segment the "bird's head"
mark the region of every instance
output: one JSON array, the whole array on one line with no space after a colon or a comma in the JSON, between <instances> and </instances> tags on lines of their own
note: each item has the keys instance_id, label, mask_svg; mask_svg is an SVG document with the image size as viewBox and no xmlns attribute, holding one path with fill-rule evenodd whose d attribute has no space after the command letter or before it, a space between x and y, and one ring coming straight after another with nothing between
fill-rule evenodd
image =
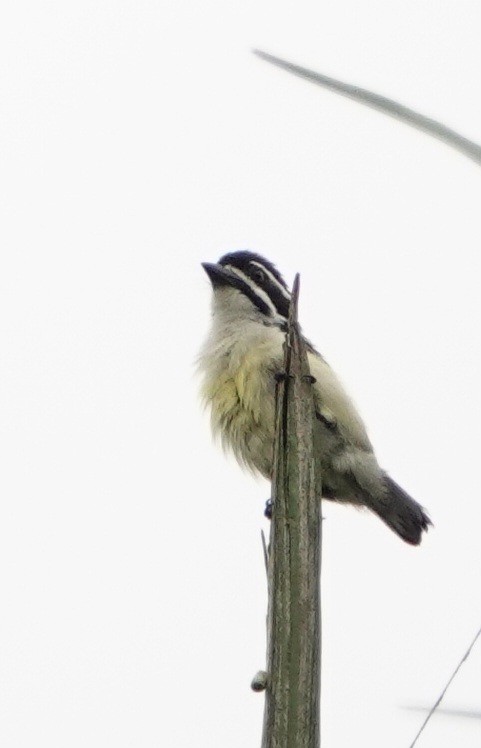
<instances>
[{"instance_id":1,"label":"bird's head","mask_svg":"<svg viewBox=\"0 0 481 748\"><path fill-rule=\"evenodd\" d=\"M288 317L291 294L282 276L273 264L258 254L248 251L237 251L226 254L216 263L203 263L202 265L211 282L213 290L213 305L214 313L240 321L253 320L268 324L285 324Z\"/></svg>"}]
</instances>

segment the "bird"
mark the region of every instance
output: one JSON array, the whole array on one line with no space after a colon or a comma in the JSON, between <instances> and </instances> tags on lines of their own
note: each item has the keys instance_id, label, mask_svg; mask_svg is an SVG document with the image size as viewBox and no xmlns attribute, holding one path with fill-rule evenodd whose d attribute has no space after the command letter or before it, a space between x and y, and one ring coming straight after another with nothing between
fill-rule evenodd
<instances>
[{"instance_id":1,"label":"bird","mask_svg":"<svg viewBox=\"0 0 481 748\"><path fill-rule=\"evenodd\" d=\"M259 254L248 250L238 250L223 255L217 263L202 262L212 287L212 310L211 325L197 360L201 381L201 398L210 411L212 431L226 450L232 451L240 464L272 481L275 426L275 386L283 367L283 346L286 334L291 293L283 277L274 264ZM315 410L313 436L315 460L320 466L321 498L368 508L409 545L419 545L423 534L432 523L426 511L380 467L362 419L332 368L308 340L302 335L313 383L312 387Z\"/></svg>"}]
</instances>

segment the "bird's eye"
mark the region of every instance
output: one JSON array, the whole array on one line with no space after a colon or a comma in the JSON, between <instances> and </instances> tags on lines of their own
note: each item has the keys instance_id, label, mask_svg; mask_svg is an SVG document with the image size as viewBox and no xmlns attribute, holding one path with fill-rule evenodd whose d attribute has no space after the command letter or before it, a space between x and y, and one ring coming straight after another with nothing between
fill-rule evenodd
<instances>
[{"instance_id":1,"label":"bird's eye","mask_svg":"<svg viewBox=\"0 0 481 748\"><path fill-rule=\"evenodd\" d=\"M258 268L256 268L251 272L251 277L256 283L261 284L265 279L265 274L262 269Z\"/></svg>"}]
</instances>

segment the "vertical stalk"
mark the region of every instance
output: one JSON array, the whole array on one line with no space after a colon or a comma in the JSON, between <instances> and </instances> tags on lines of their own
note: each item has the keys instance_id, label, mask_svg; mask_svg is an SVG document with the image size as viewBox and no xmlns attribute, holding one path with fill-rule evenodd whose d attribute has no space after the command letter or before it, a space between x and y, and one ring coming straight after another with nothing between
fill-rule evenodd
<instances>
[{"instance_id":1,"label":"vertical stalk","mask_svg":"<svg viewBox=\"0 0 481 748\"><path fill-rule=\"evenodd\" d=\"M273 480L274 498L268 567L267 682L262 748L320 748L320 662L321 644L320 621L320 581L321 531L319 466L315 465L313 450L314 406L311 388L312 382L305 349L297 321L297 305L299 289L299 276L295 277L284 357L285 375L278 384L276 411L275 463Z\"/></svg>"}]
</instances>

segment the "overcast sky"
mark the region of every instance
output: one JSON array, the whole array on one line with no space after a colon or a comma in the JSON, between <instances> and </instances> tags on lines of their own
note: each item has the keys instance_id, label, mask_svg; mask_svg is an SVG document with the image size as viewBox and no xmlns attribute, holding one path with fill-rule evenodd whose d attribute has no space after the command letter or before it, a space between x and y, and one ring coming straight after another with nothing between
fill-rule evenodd
<instances>
[{"instance_id":1,"label":"overcast sky","mask_svg":"<svg viewBox=\"0 0 481 748\"><path fill-rule=\"evenodd\" d=\"M480 167L428 136L271 67L249 53L253 46L391 97L481 142L481 7L476 1L308 2L141 0L19 0L3 4L0 18L1 256L0 276L2 485L0 507L0 742L3 748L111 746L118 748L243 748L260 744L264 696L250 692L250 679L265 663L266 584L260 537L269 485L245 474L211 442L208 419L199 406L193 362L210 323L210 287L200 264L233 249L250 248L274 260L289 282L301 272L300 317L305 331L339 373L365 419L380 462L429 511L435 525L418 549L405 545L375 517L345 506L325 505L322 582L323 632L322 745L407 748L425 715L403 707L430 707L481 624L480 346ZM438 715L419 741L420 748L479 746L481 720ZM448 708L481 711L481 645L480 641L445 698Z\"/></svg>"}]
</instances>

